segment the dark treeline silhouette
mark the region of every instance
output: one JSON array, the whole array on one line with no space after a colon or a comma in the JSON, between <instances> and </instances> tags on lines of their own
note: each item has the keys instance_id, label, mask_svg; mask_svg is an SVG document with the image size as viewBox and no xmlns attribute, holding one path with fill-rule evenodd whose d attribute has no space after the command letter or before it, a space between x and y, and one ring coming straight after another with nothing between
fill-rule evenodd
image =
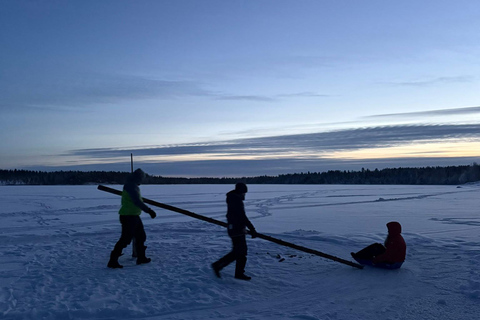
<instances>
[{"instance_id":1,"label":"dark treeline silhouette","mask_svg":"<svg viewBox=\"0 0 480 320\"><path fill-rule=\"evenodd\" d=\"M314 172L287 174L275 176L266 176L235 178L211 178L207 177L199 178L166 177L147 175L144 184L233 184L240 181L250 184L385 184L392 185L399 184L422 185L452 185L480 181L480 166L475 163L471 165L440 167L406 168L390 168L379 170L362 169L361 171L342 171L338 170L318 173ZM0 170L0 185L73 185L96 184L123 184L129 174L128 172L121 172L91 171L87 172L79 171L57 171L51 172L20 170Z\"/></svg>"}]
</instances>

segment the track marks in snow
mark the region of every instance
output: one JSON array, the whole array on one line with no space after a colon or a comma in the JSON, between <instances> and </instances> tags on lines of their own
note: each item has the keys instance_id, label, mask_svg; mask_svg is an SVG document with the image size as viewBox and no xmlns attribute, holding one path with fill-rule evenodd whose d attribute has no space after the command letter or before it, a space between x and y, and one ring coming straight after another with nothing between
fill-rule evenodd
<instances>
[{"instance_id":1,"label":"track marks in snow","mask_svg":"<svg viewBox=\"0 0 480 320\"><path fill-rule=\"evenodd\" d=\"M284 210L297 210L327 207L340 207L362 205L371 205L400 202L405 201L421 201L429 198L442 197L468 192L476 192L476 190L468 190L461 188L450 191L441 191L420 193L410 192L405 192L404 188L398 191L386 189L376 194L366 192L359 186L354 187L360 191L357 193L345 193L344 189L336 190L316 190L293 192L286 192L280 196L276 196L268 197L268 194L262 194L263 199L249 199L248 196L245 202L246 210L249 214L250 219L254 220L274 215L276 212ZM475 225L478 223L470 221L469 225ZM251 215L254 211L257 215ZM468 225L468 222L463 223ZM335 194L338 192L342 194Z\"/></svg>"},{"instance_id":2,"label":"track marks in snow","mask_svg":"<svg viewBox=\"0 0 480 320\"><path fill-rule=\"evenodd\" d=\"M480 218L475 218L471 217L465 218L460 218L454 217L456 218L432 218L429 220L436 221L448 224L464 225L473 226L480 226Z\"/></svg>"},{"instance_id":3,"label":"track marks in snow","mask_svg":"<svg viewBox=\"0 0 480 320\"><path fill-rule=\"evenodd\" d=\"M435 217L443 220L428 220L432 216L427 213L424 224L431 229L417 233L407 232L407 260L402 269L393 272L371 268L359 270L338 263L261 240L248 238L249 252L246 272L254 278L248 284L233 279L234 265L229 266L222 271L223 279L216 279L210 267L211 263L229 251L232 246L224 228L199 221L171 222L143 217L147 234L147 255L153 259L151 264L136 266L130 255L132 247L127 247L119 261L126 267L120 271L106 268L108 256L120 234L117 211L119 199L114 197L116 205L109 208L86 204L84 208L98 208L98 215L56 211L62 220L45 220L43 225L28 222L36 221L28 210L20 210L14 218L24 219L24 225L13 230L1 229L0 315L7 319L195 319L398 319L476 319L480 297L480 274L477 270L480 263L480 244L474 242L476 237L438 237L438 226L447 231L451 227L440 223L477 222L466 214L456 216L448 212ZM265 209L268 216L280 208L328 204L341 206L352 201L365 201L373 203L381 198L390 200L393 205L400 198L416 201L410 204L404 201L400 206L409 210L438 194L438 189L418 194L386 192L377 188L383 194L362 193L362 188L353 188L342 196L320 190L307 192L302 188L297 192L286 191L256 200L247 198L246 204L249 217L258 209ZM344 234L342 229L328 229L328 223L314 230L298 230L272 235L276 237L348 259L349 252L370 242L384 239L385 229L364 233L364 229L353 225L349 219L338 216L356 230L354 234ZM208 204L199 204L198 209L224 217L226 208L223 200L208 210ZM99 222L91 220L104 214L109 215L108 220ZM195 202L188 202L191 211L196 212ZM65 221L80 214L83 220ZM465 223L463 228L476 228L474 223ZM368 216L369 222L375 223L378 217ZM454 208L444 197L441 203ZM51 211L62 209L52 205ZM72 209L82 207L76 203ZM47 218L59 218L45 214Z\"/></svg>"}]
</instances>

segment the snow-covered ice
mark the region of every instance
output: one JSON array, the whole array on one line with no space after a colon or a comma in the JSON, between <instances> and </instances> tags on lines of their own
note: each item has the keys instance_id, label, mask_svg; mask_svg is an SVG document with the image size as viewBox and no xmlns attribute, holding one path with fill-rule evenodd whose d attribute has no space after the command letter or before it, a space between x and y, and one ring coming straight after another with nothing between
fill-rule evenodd
<instances>
[{"instance_id":1,"label":"snow-covered ice","mask_svg":"<svg viewBox=\"0 0 480 320\"><path fill-rule=\"evenodd\" d=\"M362 319L477 319L480 314L480 243L479 184L460 186L278 185L250 185L245 203L247 214L259 232L349 260L351 251L356 251L373 242L383 242L387 232L385 223L398 220L403 226L403 235L407 243L407 260L400 270L384 270L367 267L362 270L262 240L248 238L249 252L246 273L254 278L249 283L233 279L234 264L222 270L223 279L216 279L209 265L230 250L230 241L224 228L157 208L157 218L152 220L146 214L142 214L147 234L147 255L153 259L150 264L138 266L130 256L131 246L120 259L123 269L106 268L109 254L121 233L117 215L121 197L97 190L95 186L0 186L0 319ZM143 197L225 221L225 194L234 186L226 185L145 185L141 187Z\"/></svg>"}]
</instances>

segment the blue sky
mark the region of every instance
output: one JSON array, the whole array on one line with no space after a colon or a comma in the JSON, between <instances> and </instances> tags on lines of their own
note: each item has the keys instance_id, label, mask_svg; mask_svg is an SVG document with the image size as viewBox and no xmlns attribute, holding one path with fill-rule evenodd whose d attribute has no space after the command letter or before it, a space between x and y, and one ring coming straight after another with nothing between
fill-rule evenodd
<instances>
[{"instance_id":1,"label":"blue sky","mask_svg":"<svg viewBox=\"0 0 480 320\"><path fill-rule=\"evenodd\" d=\"M21 1L5 0L0 2L0 169L65 170L130 170L130 153L134 155L135 165L152 174L167 176L234 176L271 175L296 172L415 166L464 165L478 161L480 154L480 4L475 1L281 1Z\"/></svg>"}]
</instances>

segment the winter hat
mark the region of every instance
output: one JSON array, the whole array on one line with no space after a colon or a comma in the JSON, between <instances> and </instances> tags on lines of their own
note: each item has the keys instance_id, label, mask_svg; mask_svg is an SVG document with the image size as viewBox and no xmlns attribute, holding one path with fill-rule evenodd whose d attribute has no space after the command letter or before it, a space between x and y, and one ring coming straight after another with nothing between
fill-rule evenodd
<instances>
[{"instance_id":1,"label":"winter hat","mask_svg":"<svg viewBox=\"0 0 480 320\"><path fill-rule=\"evenodd\" d=\"M245 183L240 182L235 185L235 191L239 193L247 193L248 191L248 189Z\"/></svg>"},{"instance_id":2,"label":"winter hat","mask_svg":"<svg viewBox=\"0 0 480 320\"><path fill-rule=\"evenodd\" d=\"M391 234L400 234L402 230L401 224L399 222L393 221L386 224L388 231Z\"/></svg>"},{"instance_id":3,"label":"winter hat","mask_svg":"<svg viewBox=\"0 0 480 320\"><path fill-rule=\"evenodd\" d=\"M145 176L146 176L143 170L139 168L135 170L132 175L135 182L140 183L144 180Z\"/></svg>"}]
</instances>

